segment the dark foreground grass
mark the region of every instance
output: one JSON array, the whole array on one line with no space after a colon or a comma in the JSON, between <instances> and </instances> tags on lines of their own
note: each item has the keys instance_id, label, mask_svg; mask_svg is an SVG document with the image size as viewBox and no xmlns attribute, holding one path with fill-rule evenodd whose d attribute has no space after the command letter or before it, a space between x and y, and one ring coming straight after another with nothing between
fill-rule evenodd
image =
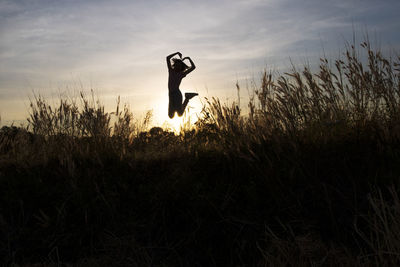
<instances>
[{"instance_id":1,"label":"dark foreground grass","mask_svg":"<svg viewBox=\"0 0 400 267\"><path fill-rule=\"evenodd\" d=\"M343 59L331 63L323 59L318 73L313 74L307 67L301 72L296 71L274 78L266 72L249 103L249 114L243 115L235 103L230 106L220 104L217 99L209 100L195 129L185 129L178 136L158 128L145 132L151 113L141 122L136 122L127 107L107 114L101 104L82 95L79 101L60 100L60 106L52 107L39 97L32 101L29 129L3 127L0 134L0 258L4 265L25 265L41 263L47 266L75 265L80 266L372 266L394 266L400 264L400 202L399 198L400 152L400 95L398 61L392 62L370 48L368 43L364 43L366 58L363 64L353 46L349 48Z\"/></svg>"}]
</instances>

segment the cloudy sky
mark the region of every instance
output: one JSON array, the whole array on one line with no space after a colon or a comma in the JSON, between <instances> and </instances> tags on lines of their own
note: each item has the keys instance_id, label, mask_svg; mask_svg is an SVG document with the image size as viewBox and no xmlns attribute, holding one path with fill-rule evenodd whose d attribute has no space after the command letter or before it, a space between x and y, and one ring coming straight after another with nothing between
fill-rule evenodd
<instances>
[{"instance_id":1,"label":"cloudy sky","mask_svg":"<svg viewBox=\"0 0 400 267\"><path fill-rule=\"evenodd\" d=\"M168 101L166 55L180 50L184 56L190 56L198 68L184 79L181 86L182 91L197 91L201 97L217 96L224 101L236 98L235 83L237 79L245 86L246 79L257 78L265 67L282 70L290 66L290 60L300 63L317 58L324 52L333 59L339 55L346 41L351 41L354 30L361 40L365 32L386 51L400 51L400 19L400 0L394 0L209 0L194 1L174 0L129 0L124 1L80 0L55 1L51 0L0 0L0 115L2 124L27 118L29 98L35 92L50 98L65 95L72 96L81 90L89 91L92 87L108 109L114 108L118 95L139 115L150 109L154 112L154 124L161 124L167 120L167 105ZM200 111L202 98L196 98L190 103L192 116Z\"/></svg>"}]
</instances>

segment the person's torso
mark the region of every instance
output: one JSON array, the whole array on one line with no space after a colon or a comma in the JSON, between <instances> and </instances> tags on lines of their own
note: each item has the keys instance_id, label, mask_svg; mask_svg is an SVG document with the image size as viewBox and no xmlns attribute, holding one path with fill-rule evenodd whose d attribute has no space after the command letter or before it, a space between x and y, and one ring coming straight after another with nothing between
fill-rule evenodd
<instances>
[{"instance_id":1,"label":"person's torso","mask_svg":"<svg viewBox=\"0 0 400 267\"><path fill-rule=\"evenodd\" d=\"M180 86L182 80L186 75L181 72L176 72L172 70L170 70L169 73L168 86L169 90L179 90L179 86Z\"/></svg>"}]
</instances>

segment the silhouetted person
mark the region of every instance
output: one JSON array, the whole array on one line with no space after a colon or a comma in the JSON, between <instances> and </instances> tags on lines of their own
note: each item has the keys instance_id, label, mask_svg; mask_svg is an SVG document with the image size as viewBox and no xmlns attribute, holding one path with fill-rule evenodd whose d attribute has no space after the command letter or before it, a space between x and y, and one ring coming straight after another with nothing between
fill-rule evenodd
<instances>
[{"instance_id":1,"label":"silhouetted person","mask_svg":"<svg viewBox=\"0 0 400 267\"><path fill-rule=\"evenodd\" d=\"M173 118L176 111L181 117L190 99L199 94L196 93L185 93L185 99L182 104L182 94L179 88L181 82L184 77L195 69L195 65L189 56L182 59L182 55L179 51L170 55L166 57L169 74L168 84L169 94L169 98L168 117ZM183 61L187 59L190 62L191 66L187 66ZM179 58L171 58L175 56L175 55L179 55ZM171 65L171 63L171 59L173 61Z\"/></svg>"}]
</instances>

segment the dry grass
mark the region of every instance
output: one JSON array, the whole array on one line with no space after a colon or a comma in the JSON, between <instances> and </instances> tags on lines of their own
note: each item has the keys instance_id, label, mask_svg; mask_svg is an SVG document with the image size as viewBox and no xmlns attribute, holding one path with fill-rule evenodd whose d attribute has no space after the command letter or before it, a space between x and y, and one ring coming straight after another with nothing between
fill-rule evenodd
<instances>
[{"instance_id":1,"label":"dry grass","mask_svg":"<svg viewBox=\"0 0 400 267\"><path fill-rule=\"evenodd\" d=\"M223 104L216 98L207 99L200 119L193 130L186 125L178 136L161 128L149 128L152 113L147 113L143 120L138 121L126 106L117 105L115 112L108 113L92 93L89 98L83 94L77 99L61 99L57 107L51 106L39 95L31 100L29 128L3 127L0 134L0 257L7 263L25 264L42 262L50 266L67 262L82 266L222 266L399 266L400 214L399 194L400 158L400 58L388 59L365 42L360 45L365 57L353 46L348 47L342 58L332 62L323 58L316 74L308 66L279 76L265 71L259 86L253 88L248 107L249 112L244 114L237 103Z\"/></svg>"}]
</instances>

